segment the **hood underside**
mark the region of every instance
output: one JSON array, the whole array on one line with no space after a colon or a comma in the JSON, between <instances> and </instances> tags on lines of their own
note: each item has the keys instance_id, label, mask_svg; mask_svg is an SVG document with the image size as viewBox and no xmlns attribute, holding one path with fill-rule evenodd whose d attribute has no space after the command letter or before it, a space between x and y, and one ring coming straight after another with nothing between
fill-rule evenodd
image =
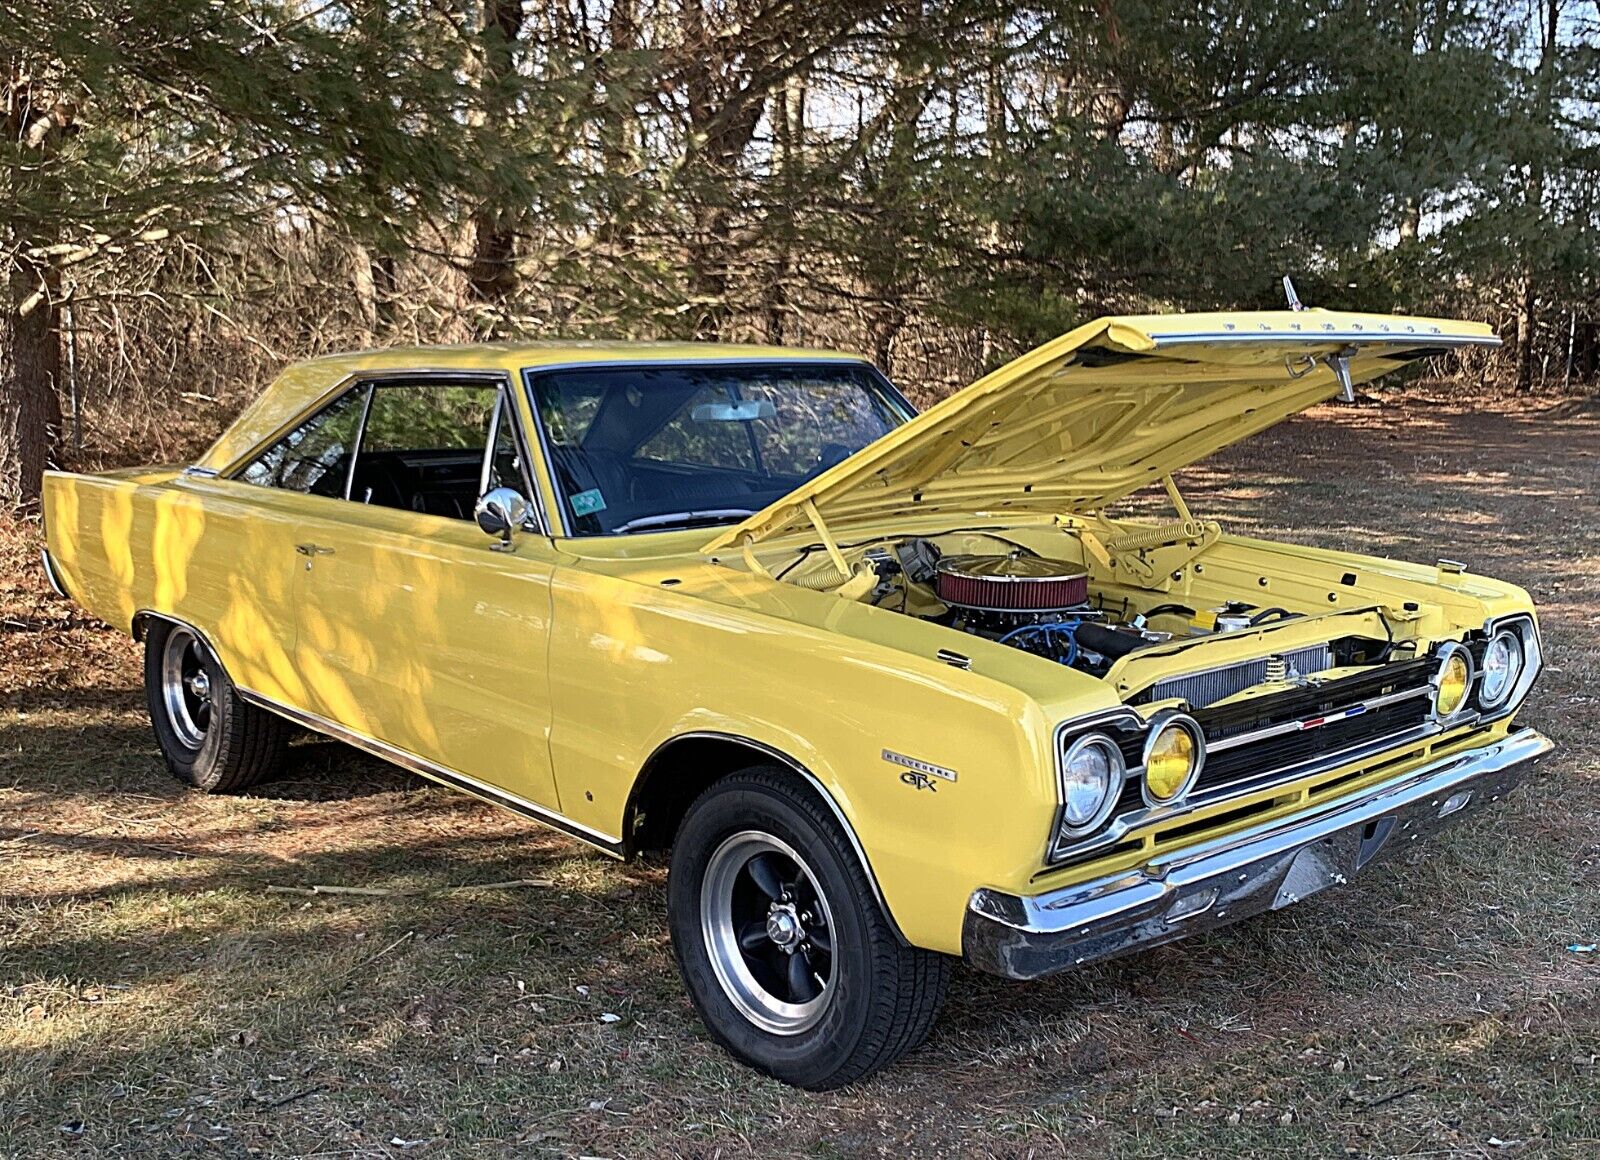
<instances>
[{"instance_id":1,"label":"hood underside","mask_svg":"<svg viewBox=\"0 0 1600 1160\"><path fill-rule=\"evenodd\" d=\"M1489 326L1449 320L1305 310L1301 311L1107 317L1085 325L1034 350L960 391L709 542L707 552L778 536L824 520L829 527L890 516L962 512L1091 512L1340 392L1342 386L1367 382L1415 360L1469 345L1499 345Z\"/></svg>"}]
</instances>

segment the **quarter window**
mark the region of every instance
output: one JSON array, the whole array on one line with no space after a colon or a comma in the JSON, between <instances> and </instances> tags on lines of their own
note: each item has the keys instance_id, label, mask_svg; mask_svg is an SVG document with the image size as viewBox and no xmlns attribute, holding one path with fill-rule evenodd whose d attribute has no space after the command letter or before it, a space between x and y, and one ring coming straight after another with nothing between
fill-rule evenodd
<instances>
[{"instance_id":1,"label":"quarter window","mask_svg":"<svg viewBox=\"0 0 1600 1160\"><path fill-rule=\"evenodd\" d=\"M347 393L285 435L239 473L239 480L257 485L332 497L342 497L358 433L366 389L362 388Z\"/></svg>"}]
</instances>

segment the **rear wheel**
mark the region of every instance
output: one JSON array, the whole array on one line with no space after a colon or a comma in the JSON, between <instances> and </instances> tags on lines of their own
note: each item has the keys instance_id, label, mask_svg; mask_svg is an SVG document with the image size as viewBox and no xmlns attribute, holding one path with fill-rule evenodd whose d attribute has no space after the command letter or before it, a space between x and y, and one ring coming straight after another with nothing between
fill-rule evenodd
<instances>
[{"instance_id":1,"label":"rear wheel","mask_svg":"<svg viewBox=\"0 0 1600 1160\"><path fill-rule=\"evenodd\" d=\"M281 718L243 701L203 639L192 627L154 620L146 631L144 673L148 708L160 748L169 770L182 781L208 792L241 791L279 770L283 763L289 726Z\"/></svg>"},{"instance_id":2,"label":"rear wheel","mask_svg":"<svg viewBox=\"0 0 1600 1160\"><path fill-rule=\"evenodd\" d=\"M738 1058L786 1082L820 1091L845 1085L895 1061L926 1038L942 1003L953 959L902 944L893 932L851 847L831 813L778 766L755 768L714 784L689 809L674 844L667 895L674 950L690 996L713 1037Z\"/></svg>"}]
</instances>

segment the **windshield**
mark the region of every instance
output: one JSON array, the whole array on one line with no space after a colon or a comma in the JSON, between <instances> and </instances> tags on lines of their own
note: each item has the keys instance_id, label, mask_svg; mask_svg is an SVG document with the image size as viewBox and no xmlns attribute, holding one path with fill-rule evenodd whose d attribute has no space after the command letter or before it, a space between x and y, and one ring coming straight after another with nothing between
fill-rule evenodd
<instances>
[{"instance_id":1,"label":"windshield","mask_svg":"<svg viewBox=\"0 0 1600 1160\"><path fill-rule=\"evenodd\" d=\"M734 522L756 512L906 421L911 412L876 371L864 364L816 362L769 365L619 366L529 373L535 405L570 527L575 535L646 532Z\"/></svg>"}]
</instances>

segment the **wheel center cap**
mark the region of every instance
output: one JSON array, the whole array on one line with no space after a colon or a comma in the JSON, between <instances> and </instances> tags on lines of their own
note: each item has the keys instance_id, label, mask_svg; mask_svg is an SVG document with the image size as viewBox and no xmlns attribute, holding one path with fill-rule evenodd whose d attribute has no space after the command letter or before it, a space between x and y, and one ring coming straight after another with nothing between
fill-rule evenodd
<instances>
[{"instance_id":1,"label":"wheel center cap","mask_svg":"<svg viewBox=\"0 0 1600 1160\"><path fill-rule=\"evenodd\" d=\"M766 930L769 937L776 945L785 950L792 949L803 937L803 928L793 904L773 905L766 919Z\"/></svg>"},{"instance_id":2,"label":"wheel center cap","mask_svg":"<svg viewBox=\"0 0 1600 1160\"><path fill-rule=\"evenodd\" d=\"M188 684L191 694L197 698L203 700L209 696L210 690L209 677L204 671L194 673L189 679Z\"/></svg>"}]
</instances>

